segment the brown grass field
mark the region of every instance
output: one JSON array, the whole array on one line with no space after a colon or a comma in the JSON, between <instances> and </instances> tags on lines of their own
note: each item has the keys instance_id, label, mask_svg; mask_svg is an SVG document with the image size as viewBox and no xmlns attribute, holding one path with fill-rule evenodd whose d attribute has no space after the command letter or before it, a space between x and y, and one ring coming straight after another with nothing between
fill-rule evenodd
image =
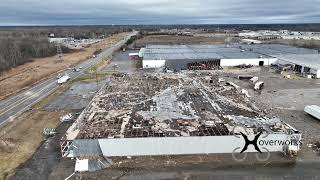
<instances>
[{"instance_id":1,"label":"brown grass field","mask_svg":"<svg viewBox=\"0 0 320 180\"><path fill-rule=\"evenodd\" d=\"M9 123L5 126L0 129L1 134L0 145L0 179L5 179L11 176L15 173L15 169L24 162L30 158L38 148L43 140L44 139L42 133L44 127L53 128L57 127L60 122L59 117L63 114L60 112L54 112L37 111L33 112L29 112L25 113L14 121Z\"/></svg>"},{"instance_id":2,"label":"brown grass field","mask_svg":"<svg viewBox=\"0 0 320 180\"><path fill-rule=\"evenodd\" d=\"M64 54L63 58L63 62L57 62L58 57L56 56L36 59L32 62L21 65L6 72L0 76L0 100L5 98L31 86L32 85L40 81L50 77L67 68L76 65L92 56L96 48L104 50L107 49L116 43L124 38L129 33L122 33L111 36L105 39L100 43L94 44L88 47L76 52Z\"/></svg>"},{"instance_id":3,"label":"brown grass field","mask_svg":"<svg viewBox=\"0 0 320 180\"><path fill-rule=\"evenodd\" d=\"M144 46L147 44L200 44L198 43L207 44L223 44L225 39L226 38L222 38L202 37L184 36L168 35L147 35L149 36L144 36L144 37L140 39L135 42L136 46L141 47L139 46Z\"/></svg>"}]
</instances>

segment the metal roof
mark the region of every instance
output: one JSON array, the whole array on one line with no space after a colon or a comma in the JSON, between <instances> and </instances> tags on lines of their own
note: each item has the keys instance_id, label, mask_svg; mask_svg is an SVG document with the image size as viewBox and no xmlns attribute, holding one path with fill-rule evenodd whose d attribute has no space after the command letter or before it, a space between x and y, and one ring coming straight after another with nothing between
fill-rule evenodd
<instances>
[{"instance_id":1,"label":"metal roof","mask_svg":"<svg viewBox=\"0 0 320 180\"><path fill-rule=\"evenodd\" d=\"M144 56L144 60L177 60L182 59L180 60L187 59L225 59L258 58L262 55L262 58L270 58L269 56L253 52L240 49L238 46L231 46L227 47L224 45L148 45L145 51Z\"/></svg>"},{"instance_id":2,"label":"metal roof","mask_svg":"<svg viewBox=\"0 0 320 180\"><path fill-rule=\"evenodd\" d=\"M102 155L102 153L97 139L77 139L73 141L72 145L73 153L74 157L87 156L85 157L93 156L97 156Z\"/></svg>"},{"instance_id":3,"label":"metal roof","mask_svg":"<svg viewBox=\"0 0 320 180\"><path fill-rule=\"evenodd\" d=\"M299 65L311 68L320 70L320 54L304 54L300 55L292 54L290 55L283 55L278 57L278 59L293 63Z\"/></svg>"},{"instance_id":4,"label":"metal roof","mask_svg":"<svg viewBox=\"0 0 320 180\"><path fill-rule=\"evenodd\" d=\"M309 49L305 48L301 48L284 45L276 44L272 44L246 45L240 44L238 45L228 45L230 46L222 45L147 45L144 57L144 60L177 60L200 59L245 59L268 58L278 58L286 61L305 66L313 68L320 69L320 55L318 50Z\"/></svg>"}]
</instances>

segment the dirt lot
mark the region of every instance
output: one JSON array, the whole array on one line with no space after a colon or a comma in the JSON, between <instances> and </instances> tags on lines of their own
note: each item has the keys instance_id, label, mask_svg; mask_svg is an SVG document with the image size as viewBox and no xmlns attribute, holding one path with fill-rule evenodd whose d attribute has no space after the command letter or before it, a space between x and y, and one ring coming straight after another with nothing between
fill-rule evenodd
<instances>
[{"instance_id":1,"label":"dirt lot","mask_svg":"<svg viewBox=\"0 0 320 180\"><path fill-rule=\"evenodd\" d=\"M101 42L97 44L94 44L77 52L70 53L68 54L64 54L63 58L63 62L57 62L57 56L44 58L36 59L32 62L17 67L3 74L0 78L0 100L8 96L18 92L37 82L50 76L58 72L67 68L68 67L72 67L80 62L85 60L92 56L92 55L96 49L107 49L117 42L123 39L128 33L121 33L105 39Z\"/></svg>"},{"instance_id":2,"label":"dirt lot","mask_svg":"<svg viewBox=\"0 0 320 180\"><path fill-rule=\"evenodd\" d=\"M126 73L132 73L138 69L136 68L138 61L136 60L129 60L129 53L137 53L137 51L129 50L125 51L127 52L119 52L115 53L109 65L104 67L100 68L101 71L106 72L114 72L114 70L119 72Z\"/></svg>"},{"instance_id":3,"label":"dirt lot","mask_svg":"<svg viewBox=\"0 0 320 180\"><path fill-rule=\"evenodd\" d=\"M94 82L77 82L72 85L69 90L61 93L47 104L43 105L43 109L47 111L58 111L62 110L79 111L81 112L87 105L91 100L95 94L101 87L105 82L106 81L98 82L99 83L92 81Z\"/></svg>"},{"instance_id":4,"label":"dirt lot","mask_svg":"<svg viewBox=\"0 0 320 180\"><path fill-rule=\"evenodd\" d=\"M262 68L261 70L251 71L249 69L242 71L233 71L237 73L231 74L229 79L245 89L247 89L259 108L272 115L280 117L285 122L291 125L297 129L302 133L303 141L302 150L299 156L302 160L318 160L320 163L320 156L317 155L309 145L314 143L320 140L320 121L304 112L304 107L308 105L316 105L320 106L320 79L308 79L300 77L293 79L285 79L282 75L273 73L273 70L268 68ZM257 76L262 81L265 83L264 87L261 92L253 91L253 85L247 80L239 80L235 77L240 74L248 74Z\"/></svg>"},{"instance_id":5,"label":"dirt lot","mask_svg":"<svg viewBox=\"0 0 320 180\"><path fill-rule=\"evenodd\" d=\"M9 123L5 126L0 129L1 134L0 147L0 179L13 175L15 169L22 163L31 157L35 151L36 151L43 140L42 132L44 128L53 128L57 127L60 122L59 117L64 113L60 112L52 112L36 111L32 111L24 114L14 121Z\"/></svg>"},{"instance_id":6,"label":"dirt lot","mask_svg":"<svg viewBox=\"0 0 320 180\"><path fill-rule=\"evenodd\" d=\"M186 36L166 35L148 35L150 36L146 36L141 39L137 40L135 43L136 47L141 47L146 45L147 44L195 44L199 43L206 44L223 44L225 39L226 38L220 37L222 38L214 37L216 38L210 37L200 37Z\"/></svg>"}]
</instances>

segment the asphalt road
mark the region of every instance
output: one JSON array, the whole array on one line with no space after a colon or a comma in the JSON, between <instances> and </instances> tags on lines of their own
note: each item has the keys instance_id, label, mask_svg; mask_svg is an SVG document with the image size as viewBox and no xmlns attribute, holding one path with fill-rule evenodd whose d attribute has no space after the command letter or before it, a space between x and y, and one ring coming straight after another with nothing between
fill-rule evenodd
<instances>
[{"instance_id":1,"label":"asphalt road","mask_svg":"<svg viewBox=\"0 0 320 180\"><path fill-rule=\"evenodd\" d=\"M57 82L56 77L53 77L37 84L27 90L20 93L16 95L0 101L0 126L10 121L15 120L13 119L29 109L35 104L52 93L57 90L61 86ZM84 74L86 70L90 68L91 66L96 64L100 62L106 58L121 47L131 36L136 34L138 32L132 32L128 37L122 40L115 45L106 50L99 54L96 58L92 58L76 66L77 67L82 67L79 72L74 72L71 70L66 70L60 74L68 73L71 80L76 78Z\"/></svg>"}]
</instances>

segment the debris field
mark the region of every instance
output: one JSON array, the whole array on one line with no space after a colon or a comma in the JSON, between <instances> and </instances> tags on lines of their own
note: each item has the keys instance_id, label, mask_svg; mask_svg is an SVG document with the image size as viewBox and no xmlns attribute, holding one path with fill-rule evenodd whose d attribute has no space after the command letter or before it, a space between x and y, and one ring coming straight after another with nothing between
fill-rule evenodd
<instances>
[{"instance_id":1,"label":"debris field","mask_svg":"<svg viewBox=\"0 0 320 180\"><path fill-rule=\"evenodd\" d=\"M123 138L156 137L202 136L220 136L233 134L236 126L246 127L248 132L254 134L261 131L266 131L269 133L283 133L287 134L292 129L278 118L269 116L255 106L241 89L236 84L226 81L217 74L213 72L195 72L187 71L178 73L142 73L114 75L98 93L92 101L82 113L74 124L69 129L66 134L65 140L84 139Z\"/></svg>"}]
</instances>

